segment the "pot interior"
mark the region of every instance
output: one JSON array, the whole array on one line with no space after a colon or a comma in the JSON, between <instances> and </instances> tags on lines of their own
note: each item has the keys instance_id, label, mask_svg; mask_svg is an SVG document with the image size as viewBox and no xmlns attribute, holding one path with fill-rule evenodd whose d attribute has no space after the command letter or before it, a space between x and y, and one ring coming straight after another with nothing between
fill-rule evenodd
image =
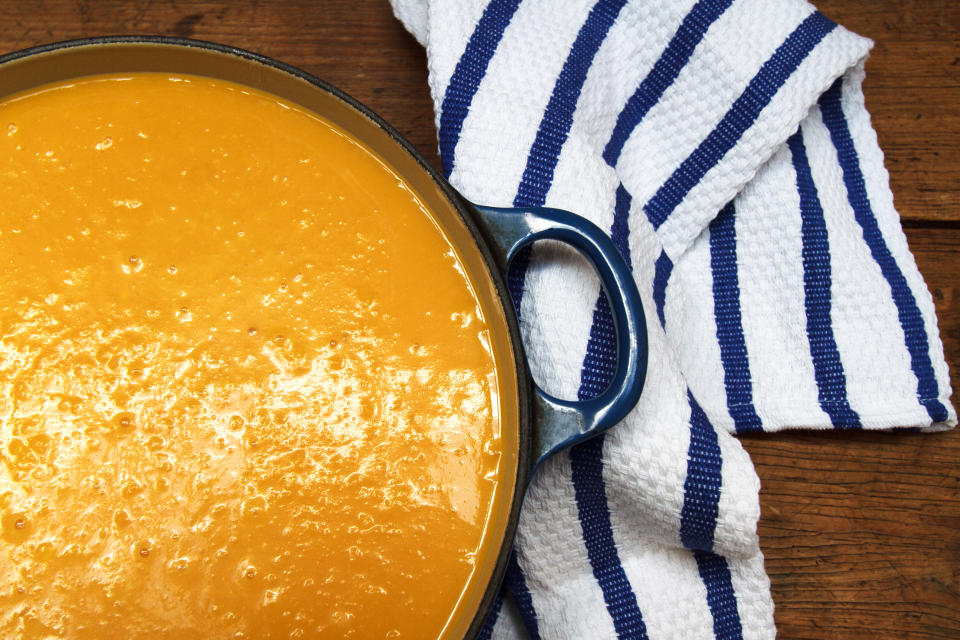
<instances>
[{"instance_id":1,"label":"pot interior","mask_svg":"<svg viewBox=\"0 0 960 640\"><path fill-rule=\"evenodd\" d=\"M518 513L526 469L528 409L525 405L525 369L519 358L520 353L514 320L506 314L503 280L492 272L490 259L470 221L464 218L465 206L452 191L400 137L370 113L341 94L294 69L235 50L185 41L174 42L161 39L108 39L92 42L48 47L22 55L8 56L0 68L0 96L6 96L50 83L92 75L116 73L157 72L205 76L237 83L279 96L312 111L344 131L374 153L408 182L457 252L472 284L491 337L489 348L496 362L498 407L503 452L500 473L501 488L496 495L474 574L443 636L453 638L475 635L482 623L482 615L489 607L504 569L506 557Z\"/></svg>"}]
</instances>

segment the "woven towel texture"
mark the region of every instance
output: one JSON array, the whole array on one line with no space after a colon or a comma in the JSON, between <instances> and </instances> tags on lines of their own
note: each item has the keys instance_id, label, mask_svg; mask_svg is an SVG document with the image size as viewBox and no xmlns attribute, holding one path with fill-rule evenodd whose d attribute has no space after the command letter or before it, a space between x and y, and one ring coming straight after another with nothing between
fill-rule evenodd
<instances>
[{"instance_id":1,"label":"woven towel texture","mask_svg":"<svg viewBox=\"0 0 960 640\"><path fill-rule=\"evenodd\" d=\"M443 171L457 189L472 201L495 206L552 206L574 211L607 230L633 270L647 313L650 349L648 382L638 407L616 428L548 461L537 473L526 497L505 590L482 634L486 638L774 638L773 607L756 532L759 481L735 433L796 428L832 429L949 428L957 423L932 300L906 244L861 89L870 41L849 33L800 0L565 0L393 0L394 11L426 49ZM510 284L535 378L541 386L562 397L590 397L603 389L615 365L611 319L596 279L582 260L565 247L542 242L514 262Z\"/></svg>"}]
</instances>

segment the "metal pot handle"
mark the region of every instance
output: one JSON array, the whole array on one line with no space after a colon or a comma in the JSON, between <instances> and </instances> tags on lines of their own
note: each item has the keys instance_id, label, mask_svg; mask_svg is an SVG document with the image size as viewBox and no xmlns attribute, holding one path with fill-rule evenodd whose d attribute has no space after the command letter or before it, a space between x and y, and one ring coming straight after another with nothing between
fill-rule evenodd
<instances>
[{"instance_id":1,"label":"metal pot handle","mask_svg":"<svg viewBox=\"0 0 960 640\"><path fill-rule=\"evenodd\" d=\"M640 296L629 268L608 236L590 221L564 210L549 208L498 208L473 205L478 214L477 219L505 278L511 261L521 248L537 240L552 239L566 243L581 252L593 265L609 302L617 339L617 367L608 389L595 398L583 401L564 400L551 396L534 383L533 443L531 473L544 460L556 451L583 441L609 428L625 417L638 401L645 379L647 363L647 339L645 319Z\"/></svg>"}]
</instances>

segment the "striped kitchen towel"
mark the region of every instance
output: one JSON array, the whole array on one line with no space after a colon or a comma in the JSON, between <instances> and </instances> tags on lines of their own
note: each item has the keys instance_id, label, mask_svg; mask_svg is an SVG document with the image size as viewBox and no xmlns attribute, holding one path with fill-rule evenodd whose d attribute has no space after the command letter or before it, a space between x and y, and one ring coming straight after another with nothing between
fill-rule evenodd
<instances>
[{"instance_id":1,"label":"striped kitchen towel","mask_svg":"<svg viewBox=\"0 0 960 640\"><path fill-rule=\"evenodd\" d=\"M773 605L757 536L759 480L734 433L802 427L818 429L949 428L957 423L932 300L908 250L860 87L870 42L849 32L799 0L392 0L395 13L426 48L444 173L469 200L489 205L569 208L606 229L630 263L648 312L650 354L648 382L638 407L616 428L548 461L538 472L526 497L506 583L510 599L499 600L482 637L740 639L773 638ZM510 283L535 377L549 391L564 397L590 397L602 390L614 369L611 317L597 281L581 259L564 247L542 242L516 261Z\"/></svg>"}]
</instances>

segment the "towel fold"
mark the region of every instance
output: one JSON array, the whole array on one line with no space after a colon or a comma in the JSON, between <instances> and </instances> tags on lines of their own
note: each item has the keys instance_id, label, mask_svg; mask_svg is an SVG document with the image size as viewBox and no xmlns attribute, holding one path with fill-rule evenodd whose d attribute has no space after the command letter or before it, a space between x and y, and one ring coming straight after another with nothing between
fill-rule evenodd
<instances>
[{"instance_id":1,"label":"towel fold","mask_svg":"<svg viewBox=\"0 0 960 640\"><path fill-rule=\"evenodd\" d=\"M735 433L799 428L836 429L949 428L957 423L932 300L907 246L860 88L870 41L848 32L800 0L716 0L653 2L614 0L392 0L395 13L426 48L443 171L464 197L493 206L550 206L572 210L606 229L632 267L647 313L650 351L648 382L637 408L616 428L548 461L537 473L526 497L505 587L511 598L498 601L481 637L606 638L773 638L773 605L756 531L759 481ZM509 280L534 375L540 385L559 396L588 398L602 391L616 364L612 322L598 282L583 261L563 246L544 242L516 260Z\"/></svg>"}]
</instances>

